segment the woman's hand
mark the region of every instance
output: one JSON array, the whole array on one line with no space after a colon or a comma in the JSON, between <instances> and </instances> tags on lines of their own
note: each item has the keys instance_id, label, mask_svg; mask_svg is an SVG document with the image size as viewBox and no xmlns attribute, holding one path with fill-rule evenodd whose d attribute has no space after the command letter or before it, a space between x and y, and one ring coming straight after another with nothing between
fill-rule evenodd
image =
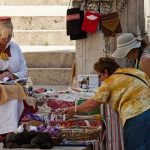
<instances>
[{"instance_id":1,"label":"woman's hand","mask_svg":"<svg viewBox=\"0 0 150 150\"><path fill-rule=\"evenodd\" d=\"M16 79L15 78L9 71L6 71L1 74L0 75L0 79L2 79L6 77L7 77L12 80Z\"/></svg>"},{"instance_id":2,"label":"woman's hand","mask_svg":"<svg viewBox=\"0 0 150 150\"><path fill-rule=\"evenodd\" d=\"M66 114L66 117L69 118L71 118L74 114L75 116L75 106L71 106L73 107L66 108L62 110L61 109L61 114Z\"/></svg>"}]
</instances>

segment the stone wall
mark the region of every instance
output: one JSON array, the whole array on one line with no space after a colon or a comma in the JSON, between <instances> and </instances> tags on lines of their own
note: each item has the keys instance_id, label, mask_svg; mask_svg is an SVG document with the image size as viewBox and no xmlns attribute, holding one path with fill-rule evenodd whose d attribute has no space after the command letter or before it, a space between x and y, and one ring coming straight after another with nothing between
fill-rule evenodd
<instances>
[{"instance_id":1,"label":"stone wall","mask_svg":"<svg viewBox=\"0 0 150 150\"><path fill-rule=\"evenodd\" d=\"M14 5L16 6L19 5L17 6L22 5L59 5L57 4L62 5L67 5L69 2L69 0L0 0L0 5L5 5L9 6Z\"/></svg>"}]
</instances>

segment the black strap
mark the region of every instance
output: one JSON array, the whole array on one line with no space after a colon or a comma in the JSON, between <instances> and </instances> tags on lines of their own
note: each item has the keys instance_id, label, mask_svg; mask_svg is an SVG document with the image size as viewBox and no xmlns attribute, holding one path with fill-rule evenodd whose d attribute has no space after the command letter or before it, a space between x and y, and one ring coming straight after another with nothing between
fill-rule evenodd
<instances>
[{"instance_id":1,"label":"black strap","mask_svg":"<svg viewBox=\"0 0 150 150\"><path fill-rule=\"evenodd\" d=\"M90 0L85 0L84 7L83 5L83 10L85 10L88 2ZM72 4L73 0L70 0L69 2L68 9L69 9Z\"/></svg>"},{"instance_id":2,"label":"black strap","mask_svg":"<svg viewBox=\"0 0 150 150\"><path fill-rule=\"evenodd\" d=\"M138 70L139 66L140 60L143 53L143 51L141 47L138 49L138 57L136 69L137 68Z\"/></svg>"},{"instance_id":3,"label":"black strap","mask_svg":"<svg viewBox=\"0 0 150 150\"><path fill-rule=\"evenodd\" d=\"M101 4L101 0L99 0L99 4L98 8L99 14L101 10L100 5Z\"/></svg>"},{"instance_id":4,"label":"black strap","mask_svg":"<svg viewBox=\"0 0 150 150\"><path fill-rule=\"evenodd\" d=\"M126 73L117 72L112 74L123 74L134 77L140 80L149 87L149 86L144 80L137 76L133 74L127 73Z\"/></svg>"},{"instance_id":5,"label":"black strap","mask_svg":"<svg viewBox=\"0 0 150 150\"><path fill-rule=\"evenodd\" d=\"M68 9L69 9L72 2L71 0L69 2Z\"/></svg>"}]
</instances>

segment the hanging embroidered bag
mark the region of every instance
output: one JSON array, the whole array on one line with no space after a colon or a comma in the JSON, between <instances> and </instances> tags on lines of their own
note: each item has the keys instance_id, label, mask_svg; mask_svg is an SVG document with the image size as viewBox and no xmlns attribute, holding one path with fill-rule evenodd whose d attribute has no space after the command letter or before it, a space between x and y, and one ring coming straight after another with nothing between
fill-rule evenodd
<instances>
[{"instance_id":1,"label":"hanging embroidered bag","mask_svg":"<svg viewBox=\"0 0 150 150\"><path fill-rule=\"evenodd\" d=\"M94 33L95 33L99 24L100 18L100 0L99 1L99 5L97 9L98 10L87 10L85 16L84 15L84 20L82 26L82 30L87 32ZM92 4L91 1L90 3ZM86 3L87 5L87 2Z\"/></svg>"},{"instance_id":2,"label":"hanging embroidered bag","mask_svg":"<svg viewBox=\"0 0 150 150\"><path fill-rule=\"evenodd\" d=\"M121 33L122 31L121 25L120 22L119 16L117 12L113 12L111 13L106 14L102 15L101 16L101 23L103 32L105 36L115 36L117 32L118 33Z\"/></svg>"},{"instance_id":3,"label":"hanging embroidered bag","mask_svg":"<svg viewBox=\"0 0 150 150\"><path fill-rule=\"evenodd\" d=\"M67 25L66 23L67 31L67 35L75 35L80 33L80 29L81 25L80 27L81 22L80 17L80 8L69 8L71 9L67 9Z\"/></svg>"},{"instance_id":4,"label":"hanging embroidered bag","mask_svg":"<svg viewBox=\"0 0 150 150\"><path fill-rule=\"evenodd\" d=\"M71 0L70 0L68 9L67 10L66 25L67 35L70 35L70 39L73 40L82 39L87 37L86 33L82 31L81 30L82 22L83 24L84 11L83 11L79 8L70 8L71 2Z\"/></svg>"},{"instance_id":5,"label":"hanging embroidered bag","mask_svg":"<svg viewBox=\"0 0 150 150\"><path fill-rule=\"evenodd\" d=\"M80 11L80 33L78 34L70 35L70 40L76 40L83 39L87 38L87 33L81 30L82 23L84 18L84 11Z\"/></svg>"}]
</instances>

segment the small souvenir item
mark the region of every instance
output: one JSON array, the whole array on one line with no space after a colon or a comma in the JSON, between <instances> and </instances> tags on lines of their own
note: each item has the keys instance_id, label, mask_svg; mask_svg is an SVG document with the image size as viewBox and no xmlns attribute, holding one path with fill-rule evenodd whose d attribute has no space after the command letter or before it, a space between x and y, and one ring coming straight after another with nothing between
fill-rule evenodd
<instances>
[{"instance_id":1,"label":"small souvenir item","mask_svg":"<svg viewBox=\"0 0 150 150\"><path fill-rule=\"evenodd\" d=\"M21 120L21 124L23 128L23 131L30 131L30 118L28 117L23 117Z\"/></svg>"}]
</instances>

